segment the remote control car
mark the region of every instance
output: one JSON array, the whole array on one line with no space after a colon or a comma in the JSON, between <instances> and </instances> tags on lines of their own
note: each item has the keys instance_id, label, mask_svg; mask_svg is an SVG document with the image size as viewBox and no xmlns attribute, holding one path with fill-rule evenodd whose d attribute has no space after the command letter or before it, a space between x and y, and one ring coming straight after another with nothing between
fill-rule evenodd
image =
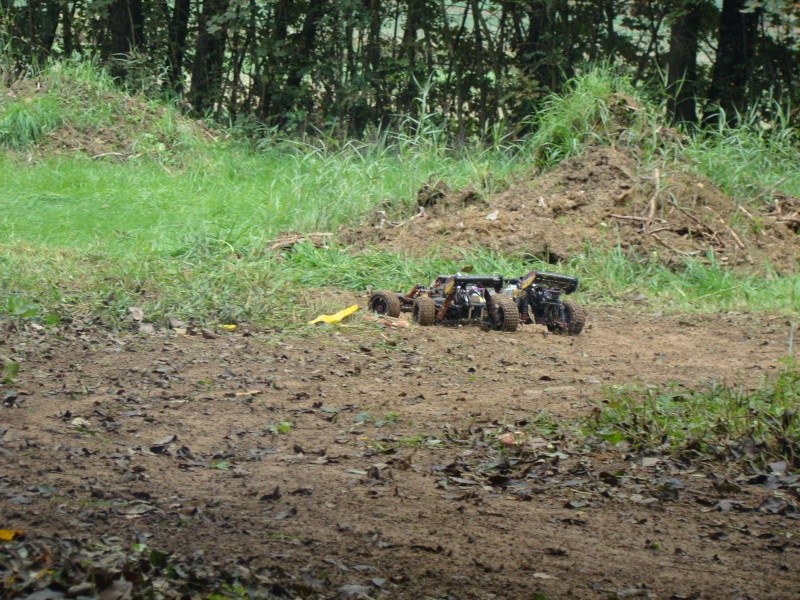
<instances>
[{"instance_id":1,"label":"remote control car","mask_svg":"<svg viewBox=\"0 0 800 600\"><path fill-rule=\"evenodd\" d=\"M557 274L532 271L523 277L509 280L508 285L504 290L504 294L515 299L521 322L543 324L552 332L560 334L577 335L583 330L586 318L585 310L575 303L561 300L561 294L569 295L578 289L578 278Z\"/></svg>"},{"instance_id":2,"label":"remote control car","mask_svg":"<svg viewBox=\"0 0 800 600\"><path fill-rule=\"evenodd\" d=\"M498 275L467 275L458 273L437 277L429 287L416 285L406 294L384 291L375 292L370 297L368 305L369 309L378 314L395 317L404 311L412 313L412 319L415 323L425 326L437 324L450 325L473 323L483 324L494 330L510 332L515 331L519 323L519 312L514 298L502 293L504 281L503 277Z\"/></svg>"}]
</instances>

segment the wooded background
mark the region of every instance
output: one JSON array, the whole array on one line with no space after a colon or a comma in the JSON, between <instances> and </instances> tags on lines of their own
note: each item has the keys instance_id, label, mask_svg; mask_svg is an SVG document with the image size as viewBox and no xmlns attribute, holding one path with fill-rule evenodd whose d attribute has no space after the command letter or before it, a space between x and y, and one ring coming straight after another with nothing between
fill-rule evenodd
<instances>
[{"instance_id":1,"label":"wooded background","mask_svg":"<svg viewBox=\"0 0 800 600\"><path fill-rule=\"evenodd\" d=\"M406 115L420 115L422 97L425 109L446 119L456 139L485 134L500 124L518 130L548 92L556 91L585 64L603 62L667 97L668 113L674 121L693 123L716 119L721 106L728 121L755 106L769 108L771 98L790 107L798 101L800 2L744 0L705 1L701 0L505 0L317 0L0 0L0 47L17 75L51 58L91 57L106 63L122 84L181 98L192 113L232 122L263 123L289 129L334 127L359 136L371 126L387 126Z\"/></svg>"}]
</instances>

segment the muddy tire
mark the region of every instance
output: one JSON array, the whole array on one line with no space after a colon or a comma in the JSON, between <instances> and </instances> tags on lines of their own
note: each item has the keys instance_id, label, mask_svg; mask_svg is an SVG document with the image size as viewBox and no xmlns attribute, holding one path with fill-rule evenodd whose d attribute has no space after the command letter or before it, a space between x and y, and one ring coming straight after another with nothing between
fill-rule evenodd
<instances>
[{"instance_id":1,"label":"muddy tire","mask_svg":"<svg viewBox=\"0 0 800 600\"><path fill-rule=\"evenodd\" d=\"M511 332L516 331L520 321L519 316L519 310L516 303L513 298L500 294L491 296L489 311L490 319L490 327L495 330L507 332Z\"/></svg>"},{"instance_id":2,"label":"muddy tire","mask_svg":"<svg viewBox=\"0 0 800 600\"><path fill-rule=\"evenodd\" d=\"M434 324L436 319L436 308L435 301L431 298L427 296L419 296L414 302L412 310L412 321L417 324L423 326L429 326Z\"/></svg>"},{"instance_id":3,"label":"muddy tire","mask_svg":"<svg viewBox=\"0 0 800 600\"><path fill-rule=\"evenodd\" d=\"M379 315L393 317L399 317L401 312L401 303L396 293L384 290L371 294L368 303L369 310Z\"/></svg>"},{"instance_id":4,"label":"muddy tire","mask_svg":"<svg viewBox=\"0 0 800 600\"><path fill-rule=\"evenodd\" d=\"M546 325L549 331L558 334L574 336L580 334L585 325L586 317L586 311L580 306L571 302L562 302L560 320L557 322L548 321Z\"/></svg>"}]
</instances>

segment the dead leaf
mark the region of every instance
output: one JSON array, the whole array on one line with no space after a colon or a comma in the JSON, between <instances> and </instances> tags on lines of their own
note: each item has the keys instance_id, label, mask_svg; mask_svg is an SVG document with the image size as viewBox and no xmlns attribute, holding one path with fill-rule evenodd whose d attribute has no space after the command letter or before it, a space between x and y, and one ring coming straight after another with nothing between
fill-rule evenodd
<instances>
[{"instance_id":1,"label":"dead leaf","mask_svg":"<svg viewBox=\"0 0 800 600\"><path fill-rule=\"evenodd\" d=\"M290 518L296 516L298 511L296 507L293 506L281 512L274 515L273 518L275 520L282 520Z\"/></svg>"},{"instance_id":2,"label":"dead leaf","mask_svg":"<svg viewBox=\"0 0 800 600\"><path fill-rule=\"evenodd\" d=\"M276 501L281 498L282 494L281 494L279 486L276 485L274 489L271 493L263 494L258 500L268 502Z\"/></svg>"}]
</instances>

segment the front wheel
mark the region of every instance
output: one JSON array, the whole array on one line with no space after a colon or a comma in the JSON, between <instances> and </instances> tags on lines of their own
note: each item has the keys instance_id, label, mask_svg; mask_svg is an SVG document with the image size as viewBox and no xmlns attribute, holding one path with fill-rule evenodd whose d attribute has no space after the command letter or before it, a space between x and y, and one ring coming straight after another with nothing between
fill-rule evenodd
<instances>
[{"instance_id":1,"label":"front wheel","mask_svg":"<svg viewBox=\"0 0 800 600\"><path fill-rule=\"evenodd\" d=\"M371 294L368 303L369 310L382 316L399 317L401 312L401 303L396 293L383 290Z\"/></svg>"},{"instance_id":2,"label":"front wheel","mask_svg":"<svg viewBox=\"0 0 800 600\"><path fill-rule=\"evenodd\" d=\"M498 294L491 297L489 310L490 320L490 325L492 329L506 332L512 332L516 330L520 321L519 310L516 303L513 298L505 295Z\"/></svg>"},{"instance_id":3,"label":"front wheel","mask_svg":"<svg viewBox=\"0 0 800 600\"><path fill-rule=\"evenodd\" d=\"M556 318L548 317L546 324L548 330L556 334L577 335L583 330L586 319L586 311L580 306L571 302L564 302L555 310Z\"/></svg>"},{"instance_id":4,"label":"front wheel","mask_svg":"<svg viewBox=\"0 0 800 600\"><path fill-rule=\"evenodd\" d=\"M436 308L435 301L431 298L427 296L419 296L414 302L412 310L412 321L417 324L423 326L434 325L436 318Z\"/></svg>"}]
</instances>

